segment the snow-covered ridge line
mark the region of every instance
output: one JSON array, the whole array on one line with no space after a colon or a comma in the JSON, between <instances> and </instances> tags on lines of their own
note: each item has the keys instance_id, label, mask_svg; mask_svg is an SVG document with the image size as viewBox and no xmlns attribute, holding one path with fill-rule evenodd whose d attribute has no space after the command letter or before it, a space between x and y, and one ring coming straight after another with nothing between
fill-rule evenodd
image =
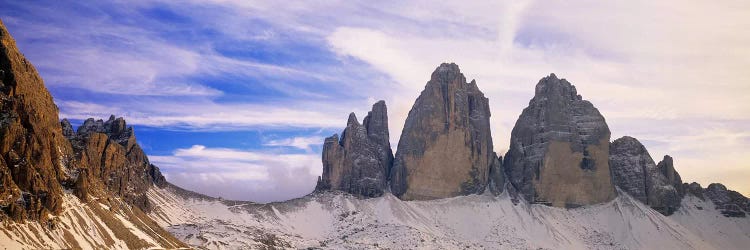
<instances>
[{"instance_id":1,"label":"snow-covered ridge line","mask_svg":"<svg viewBox=\"0 0 750 250\"><path fill-rule=\"evenodd\" d=\"M231 206L219 201L183 197L169 189L154 188L147 194L156 207L150 216L179 239L193 246L211 249L276 247L283 248L304 248L311 247L356 249L387 248L397 249L412 248L437 249L635 249L741 249L750 244L750 219L722 217L711 203L691 196L685 199L682 210L672 216L666 217L622 192L617 199L607 203L572 209L557 208L523 202L515 205L506 193L498 197L490 195L474 195L427 201L403 201L389 194L379 198L361 199L339 192L317 193L288 202Z\"/></svg>"}]
</instances>

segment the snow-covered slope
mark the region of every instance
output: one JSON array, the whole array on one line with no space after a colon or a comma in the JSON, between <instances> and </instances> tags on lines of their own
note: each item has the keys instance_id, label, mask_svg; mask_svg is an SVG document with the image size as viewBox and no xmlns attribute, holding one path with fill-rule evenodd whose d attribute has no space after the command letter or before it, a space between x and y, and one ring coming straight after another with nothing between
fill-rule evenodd
<instances>
[{"instance_id":1,"label":"snow-covered slope","mask_svg":"<svg viewBox=\"0 0 750 250\"><path fill-rule=\"evenodd\" d=\"M139 210L135 209L118 198L112 198L106 201L95 200L83 204L77 197L70 193L65 193L63 197L63 212L58 216L49 216L56 224L51 224L29 221L22 223L17 223L6 220L0 229L0 248L5 249L139 249L169 247L167 248L180 248L183 244L171 236Z\"/></svg>"},{"instance_id":2,"label":"snow-covered slope","mask_svg":"<svg viewBox=\"0 0 750 250\"><path fill-rule=\"evenodd\" d=\"M431 249L650 249L740 249L750 246L750 219L740 218L729 219L712 210L714 205L693 197L685 199L687 209L668 218L622 193L616 200L604 204L567 210L539 205L513 204L509 196L474 195L431 201L402 201L389 194L379 198L359 199L349 195L331 192L311 195L286 202L266 204L239 203L180 194L170 187L163 189L153 188L148 195L157 208L149 215L178 238L194 246L212 249L267 246L287 248L304 248L311 247L357 249L385 248L398 249L410 248Z\"/></svg>"}]
</instances>

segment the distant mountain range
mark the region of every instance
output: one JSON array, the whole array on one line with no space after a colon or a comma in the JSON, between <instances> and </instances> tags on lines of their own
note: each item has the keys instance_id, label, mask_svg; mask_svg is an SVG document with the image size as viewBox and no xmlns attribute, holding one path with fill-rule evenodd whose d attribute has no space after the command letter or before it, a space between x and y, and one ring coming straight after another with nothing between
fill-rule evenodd
<instances>
[{"instance_id":1,"label":"distant mountain range","mask_svg":"<svg viewBox=\"0 0 750 250\"><path fill-rule=\"evenodd\" d=\"M437 67L409 113L394 155L389 140L387 108L385 101L377 102L361 123L352 112L342 133L325 139L322 156L323 172L313 193L299 199L267 204L219 199L188 191L169 183L140 148L133 130L123 118L89 119L77 128L58 116L58 109L33 65L20 53L12 37L0 20L0 231L0 249L110 249L191 248L224 249L250 248L267 249L303 248L366 249L459 249L744 249L750 246L750 200L716 182L704 188L696 183L683 183L669 155L656 163L639 140L627 136L611 141L609 128L602 114L590 102L583 99L571 83L552 74L540 79L528 107L524 109L511 133L510 149L503 155L494 151L490 129L489 99L481 92L476 81L467 81L455 63L444 63Z\"/></svg>"}]
</instances>

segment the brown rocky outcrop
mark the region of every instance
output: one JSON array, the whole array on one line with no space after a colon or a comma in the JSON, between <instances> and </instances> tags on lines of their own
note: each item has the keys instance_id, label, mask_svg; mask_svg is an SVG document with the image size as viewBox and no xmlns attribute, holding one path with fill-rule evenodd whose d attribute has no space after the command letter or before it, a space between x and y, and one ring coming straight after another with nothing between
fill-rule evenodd
<instances>
[{"instance_id":1,"label":"brown rocky outcrop","mask_svg":"<svg viewBox=\"0 0 750 250\"><path fill-rule=\"evenodd\" d=\"M487 185L491 165L499 159L494 153L489 123L490 113L488 100L479 89L475 81L468 82L455 63L442 63L434 72L410 111L402 132L390 177L392 193L405 200L419 200L443 198L482 192Z\"/></svg>"},{"instance_id":2,"label":"brown rocky outcrop","mask_svg":"<svg viewBox=\"0 0 750 250\"><path fill-rule=\"evenodd\" d=\"M44 84L33 65L19 52L14 40L10 35L2 22L0 22L0 81L0 164L0 207L15 220L21 221L27 218L34 220L46 219L46 214L58 214L62 209L62 183L69 179L71 174L66 157L72 150L63 136L58 121L58 110Z\"/></svg>"},{"instance_id":3,"label":"brown rocky outcrop","mask_svg":"<svg viewBox=\"0 0 750 250\"><path fill-rule=\"evenodd\" d=\"M315 190L339 190L367 197L377 197L382 195L387 188L387 182L388 172L392 166L393 156L390 145L388 128L387 109L384 101L379 101L373 105L372 109L365 118L361 125L353 112L350 114L345 128L340 139L337 134L325 139L322 156L323 168L323 174L319 179Z\"/></svg>"},{"instance_id":4,"label":"brown rocky outcrop","mask_svg":"<svg viewBox=\"0 0 750 250\"><path fill-rule=\"evenodd\" d=\"M0 196L0 206L5 214L17 221L46 219L46 214L59 214L62 210L63 188L71 189L83 202L92 196L100 197L119 196L129 203L145 210L150 209L145 193L152 184L164 186L166 182L156 166L150 165L144 152L136 142L132 128L127 126L124 119L112 117L107 121L88 119L76 133L68 120L59 121L58 110L38 73L19 51L4 25L0 22L0 87Z\"/></svg>"},{"instance_id":5,"label":"brown rocky outcrop","mask_svg":"<svg viewBox=\"0 0 750 250\"><path fill-rule=\"evenodd\" d=\"M60 123L74 148L76 159L86 167L85 171L80 171L89 179L99 179L105 188L117 195L123 197L125 201L148 212L151 208L145 193L153 184L162 185L165 181L157 167L150 164L144 152L136 142L132 127L128 127L124 119L111 116L107 121L88 119L78 128L77 132L70 131L71 126L66 119Z\"/></svg>"},{"instance_id":6,"label":"brown rocky outcrop","mask_svg":"<svg viewBox=\"0 0 750 250\"><path fill-rule=\"evenodd\" d=\"M604 118L594 106L579 95L572 84L552 74L540 80L536 87L535 95L523 111L512 130L510 148L504 159L503 166L510 181L526 200L533 203L542 203L560 207L573 207L604 202L614 199L616 195L614 185L611 180L609 161L609 146L610 132Z\"/></svg>"}]
</instances>

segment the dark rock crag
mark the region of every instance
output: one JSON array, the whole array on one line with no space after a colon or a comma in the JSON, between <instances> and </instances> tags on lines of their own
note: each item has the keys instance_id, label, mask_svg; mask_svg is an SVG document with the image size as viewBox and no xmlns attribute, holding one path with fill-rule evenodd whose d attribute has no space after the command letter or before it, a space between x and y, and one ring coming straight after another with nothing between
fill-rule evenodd
<instances>
[{"instance_id":1,"label":"dark rock crag","mask_svg":"<svg viewBox=\"0 0 750 250\"><path fill-rule=\"evenodd\" d=\"M615 189L610 177L609 154L609 144L610 132L604 118L592 104L578 95L574 86L564 79L559 79L552 74L540 80L536 87L535 95L523 111L512 130L510 148L504 159L503 166L510 181L526 200L533 203L542 203L559 207L573 207L610 201L616 196Z\"/></svg>"},{"instance_id":2,"label":"dark rock crag","mask_svg":"<svg viewBox=\"0 0 750 250\"><path fill-rule=\"evenodd\" d=\"M443 198L483 192L486 188L491 165L499 158L494 154L489 122L490 114L488 100L479 89L475 81L468 82L456 64L443 63L433 73L425 88L417 99L409 113L402 132L390 177L390 186L393 194L404 200L422 200Z\"/></svg>"},{"instance_id":3,"label":"dark rock crag","mask_svg":"<svg viewBox=\"0 0 750 250\"><path fill-rule=\"evenodd\" d=\"M717 183L711 183L704 191L704 195L715 204L716 208L726 217L746 217L748 212L750 214L750 200L738 192L732 190L728 190L724 185Z\"/></svg>"},{"instance_id":4,"label":"dark rock crag","mask_svg":"<svg viewBox=\"0 0 750 250\"><path fill-rule=\"evenodd\" d=\"M379 101L373 105L372 109L365 118L361 125L353 112L349 116L347 125L340 138L336 134L325 139L322 156L323 166L323 174L319 179L315 190L339 190L367 197L377 197L383 195L387 187L387 177L393 161L393 156L389 140L387 109L384 101Z\"/></svg>"},{"instance_id":5,"label":"dark rock crag","mask_svg":"<svg viewBox=\"0 0 750 250\"><path fill-rule=\"evenodd\" d=\"M632 137L626 136L613 141L610 146L610 156L609 160L613 175L613 180L618 187L632 196L663 214L670 215L679 208L684 192L683 184L679 175L674 169L672 158L667 155L657 166L646 149L638 140Z\"/></svg>"}]
</instances>

